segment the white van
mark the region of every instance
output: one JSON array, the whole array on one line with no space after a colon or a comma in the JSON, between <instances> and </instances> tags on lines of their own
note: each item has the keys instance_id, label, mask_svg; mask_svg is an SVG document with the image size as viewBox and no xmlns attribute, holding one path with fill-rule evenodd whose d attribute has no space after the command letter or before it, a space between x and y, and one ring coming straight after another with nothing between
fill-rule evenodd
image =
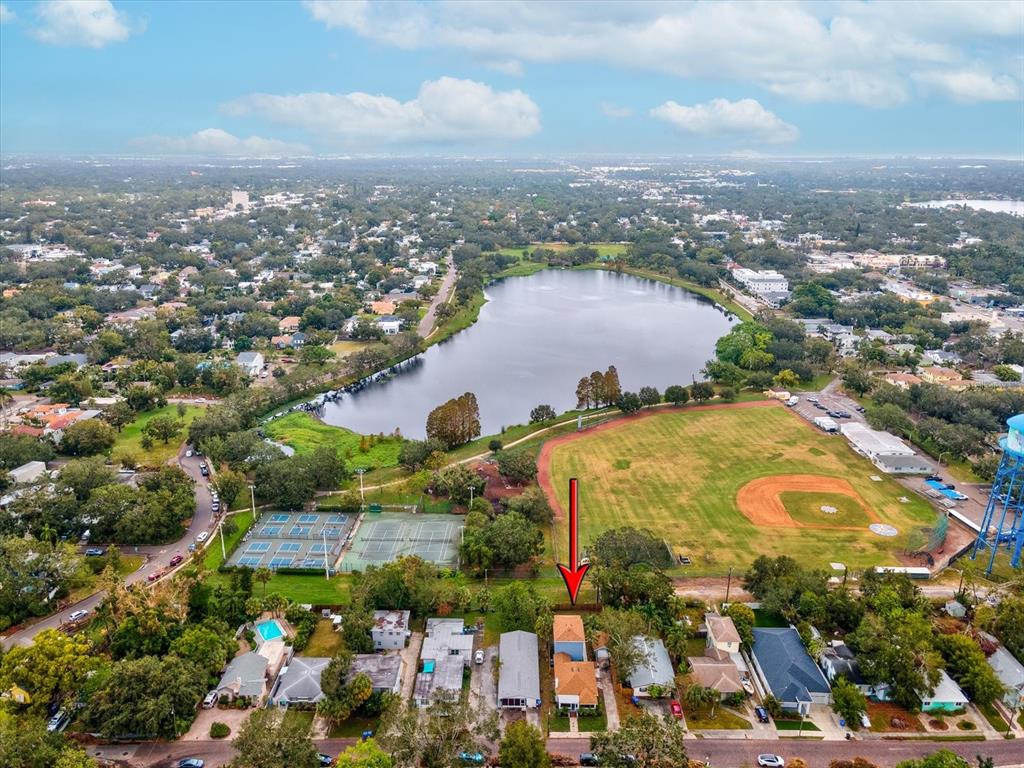
<instances>
[{"instance_id":1,"label":"white van","mask_svg":"<svg viewBox=\"0 0 1024 768\"><path fill-rule=\"evenodd\" d=\"M215 706L219 698L219 691L210 691L204 698L202 702L202 709L210 709Z\"/></svg>"},{"instance_id":2,"label":"white van","mask_svg":"<svg viewBox=\"0 0 1024 768\"><path fill-rule=\"evenodd\" d=\"M198 534L196 538L197 542L202 543L208 538L209 534L207 531L203 531Z\"/></svg>"},{"instance_id":3,"label":"white van","mask_svg":"<svg viewBox=\"0 0 1024 768\"><path fill-rule=\"evenodd\" d=\"M796 405L799 401L799 397L793 395L786 402L787 407L792 407Z\"/></svg>"}]
</instances>

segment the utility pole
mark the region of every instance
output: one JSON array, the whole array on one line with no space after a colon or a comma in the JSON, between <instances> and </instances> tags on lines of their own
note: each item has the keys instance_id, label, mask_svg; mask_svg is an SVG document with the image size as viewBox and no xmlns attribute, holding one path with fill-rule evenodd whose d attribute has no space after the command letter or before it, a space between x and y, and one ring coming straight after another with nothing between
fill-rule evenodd
<instances>
[{"instance_id":1,"label":"utility pole","mask_svg":"<svg viewBox=\"0 0 1024 768\"><path fill-rule=\"evenodd\" d=\"M729 597L731 586L731 580L733 572L733 568L734 567L730 566L728 574L727 585L727 589L724 603L727 607L729 602Z\"/></svg>"},{"instance_id":2,"label":"utility pole","mask_svg":"<svg viewBox=\"0 0 1024 768\"><path fill-rule=\"evenodd\" d=\"M324 557L325 577L328 581L330 578L330 572L328 562L328 554L326 538L326 528L322 528L322 537L324 549Z\"/></svg>"},{"instance_id":3,"label":"utility pole","mask_svg":"<svg viewBox=\"0 0 1024 768\"><path fill-rule=\"evenodd\" d=\"M361 504L365 505L364 489L363 482L363 476L367 470L365 468L361 468L356 470L357 475L358 474L360 482L360 488Z\"/></svg>"},{"instance_id":4,"label":"utility pole","mask_svg":"<svg viewBox=\"0 0 1024 768\"><path fill-rule=\"evenodd\" d=\"M220 539L222 547L222 559L226 561L226 549L224 540L223 527L223 523L226 515L220 519L219 523L219 527Z\"/></svg>"},{"instance_id":5,"label":"utility pole","mask_svg":"<svg viewBox=\"0 0 1024 768\"><path fill-rule=\"evenodd\" d=\"M474 494L474 488L472 485L468 487L470 491L470 498L469 507L471 511L472 507L472 506Z\"/></svg>"},{"instance_id":6,"label":"utility pole","mask_svg":"<svg viewBox=\"0 0 1024 768\"><path fill-rule=\"evenodd\" d=\"M250 492L251 496L251 509L254 523L255 521L255 512L254 489L255 485L249 485Z\"/></svg>"}]
</instances>

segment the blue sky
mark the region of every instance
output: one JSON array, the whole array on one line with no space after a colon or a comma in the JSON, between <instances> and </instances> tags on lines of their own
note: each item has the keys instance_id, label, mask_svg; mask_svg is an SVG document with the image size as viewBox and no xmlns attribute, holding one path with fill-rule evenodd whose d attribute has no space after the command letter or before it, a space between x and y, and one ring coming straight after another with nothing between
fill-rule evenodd
<instances>
[{"instance_id":1,"label":"blue sky","mask_svg":"<svg viewBox=\"0 0 1024 768\"><path fill-rule=\"evenodd\" d=\"M1020 157L1024 151L1024 4L1017 2L914 3L830 2L800 3L543 3L209 2L109 2L105 0L3 1L0 10L0 151L12 153L200 154L204 155L461 153L514 155L600 153L831 155L945 154Z\"/></svg>"}]
</instances>

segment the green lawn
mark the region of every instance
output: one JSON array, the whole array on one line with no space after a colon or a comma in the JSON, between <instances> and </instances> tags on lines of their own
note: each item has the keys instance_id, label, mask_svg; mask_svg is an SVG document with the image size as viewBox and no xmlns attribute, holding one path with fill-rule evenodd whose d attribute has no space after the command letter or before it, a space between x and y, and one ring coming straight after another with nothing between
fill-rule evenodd
<instances>
[{"instance_id":1,"label":"green lawn","mask_svg":"<svg viewBox=\"0 0 1024 768\"><path fill-rule=\"evenodd\" d=\"M776 719L775 722L776 729L780 731L801 731L801 722L798 720L782 720ZM816 732L821 729L813 723L805 720L802 725L802 732Z\"/></svg>"},{"instance_id":2,"label":"green lawn","mask_svg":"<svg viewBox=\"0 0 1024 768\"><path fill-rule=\"evenodd\" d=\"M365 451L360 449L364 441L364 436L343 428L327 425L305 412L295 412L266 424L265 431L269 437L294 449L298 455L310 453L323 446L333 447L349 466L357 468L393 467L397 465L398 456L403 440L391 437L375 438L376 442Z\"/></svg>"},{"instance_id":3,"label":"green lawn","mask_svg":"<svg viewBox=\"0 0 1024 768\"><path fill-rule=\"evenodd\" d=\"M759 555L789 554L808 566L824 566L835 560L855 569L896 562L895 553L924 544L924 530L935 524L936 513L926 501L911 494L888 476L876 483L869 478L880 473L872 464L852 451L844 439L823 435L780 405L709 410L667 408L654 416L622 422L602 431L588 432L552 447L549 465L553 489L563 510L567 508L568 478L579 478L580 537L583 547L608 528L629 525L653 529L678 551L694 559L686 575L724 575L730 566L745 568ZM750 481L763 477L788 474L811 474L845 479L881 521L895 526L899 535L887 539L863 529L849 530L756 525L737 508L737 492ZM553 540L557 556L564 555L565 519L559 520ZM622 457L630 461L629 469L613 469ZM909 504L899 503L902 496L909 496Z\"/></svg>"},{"instance_id":4,"label":"green lawn","mask_svg":"<svg viewBox=\"0 0 1024 768\"><path fill-rule=\"evenodd\" d=\"M309 657L333 657L343 646L342 634L334 630L332 622L326 619L321 619L318 624L306 647L300 654Z\"/></svg>"},{"instance_id":5,"label":"green lawn","mask_svg":"<svg viewBox=\"0 0 1024 768\"><path fill-rule=\"evenodd\" d=\"M222 551L226 552L229 557L246 531L254 524L255 520L251 512L247 510L232 515L228 518L236 525L236 531L223 535L223 548L221 544L221 538L219 530L206 547L203 562L204 569L211 571L216 571L224 561Z\"/></svg>"},{"instance_id":6,"label":"green lawn","mask_svg":"<svg viewBox=\"0 0 1024 768\"><path fill-rule=\"evenodd\" d=\"M186 405L184 417L178 417L178 404L168 404L167 406L140 414L132 423L125 426L119 434L112 450L113 454L130 453L141 466L156 467L164 464L176 454L181 442L186 439L188 426L203 411L201 407ZM142 447L143 429L153 417L169 415L184 422L180 437L165 444L157 439L151 449L147 450Z\"/></svg>"},{"instance_id":7,"label":"green lawn","mask_svg":"<svg viewBox=\"0 0 1024 768\"><path fill-rule=\"evenodd\" d=\"M872 522L865 511L853 498L838 494L825 494L801 492L785 492L780 495L781 500L792 518L805 525L815 525L832 524L838 526L855 526L866 527ZM821 506L836 508L833 514L822 511Z\"/></svg>"},{"instance_id":8,"label":"green lawn","mask_svg":"<svg viewBox=\"0 0 1024 768\"><path fill-rule=\"evenodd\" d=\"M315 714L314 710L301 710L290 708L285 710L284 718L284 722L291 724L297 727L305 726L305 732L308 732L312 725Z\"/></svg>"},{"instance_id":9,"label":"green lawn","mask_svg":"<svg viewBox=\"0 0 1024 768\"><path fill-rule=\"evenodd\" d=\"M346 720L332 727L329 732L329 738L357 738L361 736L363 732L368 730L376 733L379 728L379 718L372 718L356 716L352 716Z\"/></svg>"},{"instance_id":10,"label":"green lawn","mask_svg":"<svg viewBox=\"0 0 1024 768\"><path fill-rule=\"evenodd\" d=\"M594 732L607 730L607 721L605 713L602 709L601 711L594 715L581 714L578 718L579 731L584 732ZM569 732L569 726L570 718L557 715L553 713L548 720L549 731L553 733L560 732Z\"/></svg>"},{"instance_id":11,"label":"green lawn","mask_svg":"<svg viewBox=\"0 0 1024 768\"><path fill-rule=\"evenodd\" d=\"M748 720L720 705L715 707L713 714L711 709L702 710L697 712L686 711L685 716L688 729L693 730L742 730L753 729L751 724Z\"/></svg>"},{"instance_id":12,"label":"green lawn","mask_svg":"<svg viewBox=\"0 0 1024 768\"><path fill-rule=\"evenodd\" d=\"M754 626L760 628L784 628L789 626L789 622L781 615L761 609L755 609L754 612L755 619Z\"/></svg>"}]
</instances>

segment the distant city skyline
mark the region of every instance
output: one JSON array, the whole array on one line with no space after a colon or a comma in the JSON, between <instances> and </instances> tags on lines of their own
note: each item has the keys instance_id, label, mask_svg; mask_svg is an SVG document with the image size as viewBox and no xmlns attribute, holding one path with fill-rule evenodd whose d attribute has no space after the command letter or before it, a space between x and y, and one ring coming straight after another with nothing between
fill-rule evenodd
<instances>
[{"instance_id":1,"label":"distant city skyline","mask_svg":"<svg viewBox=\"0 0 1024 768\"><path fill-rule=\"evenodd\" d=\"M0 5L0 153L13 154L75 154L213 156L366 155L569 156L684 156L688 155L889 157L898 156L1024 158L1024 4L1018 2L630 3L562 3L212 2L197 4L95 0L3 1Z\"/></svg>"}]
</instances>

